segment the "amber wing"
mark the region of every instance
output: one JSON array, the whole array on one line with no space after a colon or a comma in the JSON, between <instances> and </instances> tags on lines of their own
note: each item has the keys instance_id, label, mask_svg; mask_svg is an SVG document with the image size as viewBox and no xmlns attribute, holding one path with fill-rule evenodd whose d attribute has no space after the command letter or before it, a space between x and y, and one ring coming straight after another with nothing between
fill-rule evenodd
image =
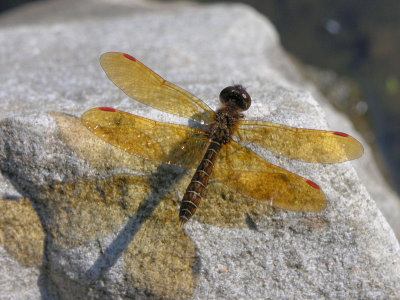
<instances>
[{"instance_id":1,"label":"amber wing","mask_svg":"<svg viewBox=\"0 0 400 300\"><path fill-rule=\"evenodd\" d=\"M318 185L311 181L268 162L249 149L233 141L222 149L220 156L215 165L213 177L217 180L248 197L265 202L272 206L289 210L315 212L323 210L326 206L326 197Z\"/></svg>"},{"instance_id":2,"label":"amber wing","mask_svg":"<svg viewBox=\"0 0 400 300\"><path fill-rule=\"evenodd\" d=\"M82 117L82 121L86 127L98 136L107 142L124 150L129 153L139 156L143 158L179 166L186 168L196 168L204 152L207 139L204 130L173 124L158 122L111 108L94 108L84 113Z\"/></svg>"},{"instance_id":3,"label":"amber wing","mask_svg":"<svg viewBox=\"0 0 400 300\"><path fill-rule=\"evenodd\" d=\"M109 52L101 55L100 62L102 67L111 81L122 90L130 97L136 100L159 110L169 113L181 116L206 124L210 122L214 113L204 102L195 96L181 88L167 81L133 57L124 53L114 52Z\"/></svg>"},{"instance_id":4,"label":"amber wing","mask_svg":"<svg viewBox=\"0 0 400 300\"><path fill-rule=\"evenodd\" d=\"M339 132L308 129L303 129L272 123L257 121L244 120L239 122L237 129L237 134L243 143L250 142L258 144L268 150L290 158L307 162L318 163L336 163L356 159L363 155L363 146L354 138L347 134Z\"/></svg>"}]
</instances>

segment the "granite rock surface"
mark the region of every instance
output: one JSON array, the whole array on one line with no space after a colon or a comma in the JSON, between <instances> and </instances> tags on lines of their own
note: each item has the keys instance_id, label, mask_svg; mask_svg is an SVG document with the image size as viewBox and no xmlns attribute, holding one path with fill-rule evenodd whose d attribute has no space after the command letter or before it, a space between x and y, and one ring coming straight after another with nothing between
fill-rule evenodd
<instances>
[{"instance_id":1,"label":"granite rock surface","mask_svg":"<svg viewBox=\"0 0 400 300\"><path fill-rule=\"evenodd\" d=\"M331 165L309 164L291 160L258 148L254 150L267 160L318 183L327 195L328 207L320 213L302 213L273 209L261 203L253 203L223 186L213 185L195 217L181 229L176 222L180 198L190 178L185 170L163 166L135 157L100 140L82 125L80 117L87 109L100 106L112 107L156 120L187 125L187 120L166 114L131 100L109 81L99 65L99 56L106 51L121 51L133 55L163 77L196 95L214 109L218 107L218 92L231 83L242 83L252 96L253 106L246 114L247 118L306 128L330 129L349 133L363 141L345 117L335 112L314 86L306 81L281 47L278 34L266 18L244 5L208 5L162 4L144 1L117 2L57 1L33 5L2 16L0 34L0 102L2 106L0 113L0 205L2 213L0 220L0 291L8 298L52 299L119 298L250 298L254 299L279 298L400 298L400 248L393 229L399 234L399 201L378 172L367 147L364 156L357 161Z\"/></svg>"}]
</instances>

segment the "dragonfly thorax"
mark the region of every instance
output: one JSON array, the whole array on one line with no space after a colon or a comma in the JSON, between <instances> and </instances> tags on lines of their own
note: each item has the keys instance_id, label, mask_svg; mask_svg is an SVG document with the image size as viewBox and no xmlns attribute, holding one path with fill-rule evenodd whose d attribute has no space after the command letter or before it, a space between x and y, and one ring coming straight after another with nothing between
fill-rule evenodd
<instances>
[{"instance_id":1,"label":"dragonfly thorax","mask_svg":"<svg viewBox=\"0 0 400 300\"><path fill-rule=\"evenodd\" d=\"M230 106L225 106L217 110L214 116L214 120L209 126L207 133L210 140L214 140L222 144L227 144L232 139L232 135L234 132L236 127L236 123L239 119L243 118L244 115L236 110L232 110Z\"/></svg>"}]
</instances>

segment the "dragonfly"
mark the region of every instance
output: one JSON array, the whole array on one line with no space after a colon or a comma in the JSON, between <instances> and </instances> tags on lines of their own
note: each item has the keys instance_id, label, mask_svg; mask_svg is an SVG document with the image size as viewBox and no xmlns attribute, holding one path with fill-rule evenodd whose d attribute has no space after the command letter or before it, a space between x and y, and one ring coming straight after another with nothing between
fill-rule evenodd
<instances>
[{"instance_id":1,"label":"dragonfly","mask_svg":"<svg viewBox=\"0 0 400 300\"><path fill-rule=\"evenodd\" d=\"M295 211L308 212L320 212L327 206L326 196L318 184L269 162L244 145L251 143L262 147L271 152L296 160L312 163L332 164L356 159L362 156L364 150L360 142L344 132L297 128L279 124L253 120L245 120L243 112L251 106L251 97L242 85L235 85L224 88L220 93L221 108L214 111L202 100L174 84L164 79L131 55L118 52L106 52L100 58L101 66L111 81L131 98L158 110L189 119L195 126L187 126L156 121L108 107L99 107L88 110L81 117L83 124L93 133L104 141L129 153L145 159L180 167L195 171L180 204L179 217L180 224L185 224L195 213L205 195L210 178L256 201L261 201L273 207Z\"/></svg>"}]
</instances>

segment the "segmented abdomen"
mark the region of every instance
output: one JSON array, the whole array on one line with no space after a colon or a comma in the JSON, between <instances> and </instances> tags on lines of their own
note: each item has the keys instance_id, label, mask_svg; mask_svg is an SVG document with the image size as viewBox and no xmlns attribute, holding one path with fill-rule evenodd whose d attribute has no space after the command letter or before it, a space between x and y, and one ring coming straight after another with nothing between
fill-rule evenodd
<instances>
[{"instance_id":1,"label":"segmented abdomen","mask_svg":"<svg viewBox=\"0 0 400 300\"><path fill-rule=\"evenodd\" d=\"M221 149L221 143L213 139L208 147L206 152L193 177L183 197L182 202L180 207L179 218L181 223L184 224L192 217L200 203L202 197L204 196L209 179L213 170L214 164L219 153Z\"/></svg>"}]
</instances>

